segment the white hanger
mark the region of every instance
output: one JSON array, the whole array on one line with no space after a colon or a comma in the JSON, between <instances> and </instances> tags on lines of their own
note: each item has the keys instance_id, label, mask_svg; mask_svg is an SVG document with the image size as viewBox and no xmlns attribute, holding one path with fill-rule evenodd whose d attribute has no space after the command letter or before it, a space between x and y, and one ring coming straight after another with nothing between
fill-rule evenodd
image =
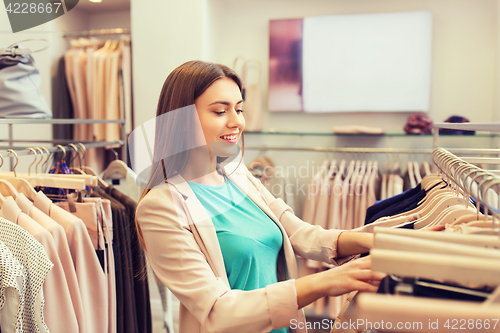
<instances>
[{"instance_id":1,"label":"white hanger","mask_svg":"<svg viewBox=\"0 0 500 333\"><path fill-rule=\"evenodd\" d=\"M102 177L104 179L109 179L112 175L117 173L124 177L128 174L129 168L126 163L125 163L117 158L117 154L113 149L113 153L115 154L115 160L111 161L111 162L105 170Z\"/></svg>"},{"instance_id":2,"label":"white hanger","mask_svg":"<svg viewBox=\"0 0 500 333\"><path fill-rule=\"evenodd\" d=\"M448 329L458 323L457 327L471 319L482 323L488 322L490 325L489 329L474 329L470 331L479 332L497 331L500 323L497 319L500 312L500 305L496 304L485 306L477 302L423 298L400 295L386 295L362 293L357 295L345 313L343 321L360 323L356 330L370 329L368 322L373 326L375 323L390 322L392 326L389 332L432 332L441 333L453 331ZM437 326L429 326L437 321ZM402 323L402 327L397 327L397 323ZM411 327L403 327L407 322ZM443 327L448 322L449 327ZM496 323L496 329L492 329Z\"/></svg>"},{"instance_id":3,"label":"white hanger","mask_svg":"<svg viewBox=\"0 0 500 333\"><path fill-rule=\"evenodd\" d=\"M85 180L81 179L68 178L62 177L58 177L54 175L48 176L33 176L28 173L17 173L15 169L18 163L18 159L17 155L14 150L10 149L8 151L13 154L16 158L16 162L13 169L13 172L0 172L0 179L6 180L12 178L19 178L24 179L32 186L39 186L61 188L80 190L86 189Z\"/></svg>"},{"instance_id":4,"label":"white hanger","mask_svg":"<svg viewBox=\"0 0 500 333\"><path fill-rule=\"evenodd\" d=\"M407 277L417 277L431 279L441 281L453 281L458 283L467 284L472 283L496 287L500 284L500 260L496 259L443 254L435 254L377 249L371 249L370 256L372 261L371 266L372 270Z\"/></svg>"},{"instance_id":5,"label":"white hanger","mask_svg":"<svg viewBox=\"0 0 500 333\"><path fill-rule=\"evenodd\" d=\"M421 239L426 239L449 243L460 244L488 248L500 248L500 238L496 236L474 235L469 235L450 233L420 230L419 231L407 229L393 228L375 227L374 230L375 236L379 233L389 234L399 236L403 236Z\"/></svg>"},{"instance_id":6,"label":"white hanger","mask_svg":"<svg viewBox=\"0 0 500 333\"><path fill-rule=\"evenodd\" d=\"M374 239L374 244L376 249L381 249L403 251L429 253L459 255L483 258L490 258L500 260L500 251L496 249L480 248L475 246L445 242L434 240L397 235L380 233L376 233Z\"/></svg>"}]
</instances>

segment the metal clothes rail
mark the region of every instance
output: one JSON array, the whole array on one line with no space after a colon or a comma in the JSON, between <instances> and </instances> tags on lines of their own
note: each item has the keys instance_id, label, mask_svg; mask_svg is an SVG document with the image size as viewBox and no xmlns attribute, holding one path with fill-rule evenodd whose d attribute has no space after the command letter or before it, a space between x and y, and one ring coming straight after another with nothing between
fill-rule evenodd
<instances>
[{"instance_id":1,"label":"metal clothes rail","mask_svg":"<svg viewBox=\"0 0 500 333\"><path fill-rule=\"evenodd\" d=\"M103 29L79 31L67 32L63 32L62 35L64 37L88 37L92 36L111 35L130 35L131 33L131 29L125 28L117 28L113 29Z\"/></svg>"},{"instance_id":2,"label":"metal clothes rail","mask_svg":"<svg viewBox=\"0 0 500 333\"><path fill-rule=\"evenodd\" d=\"M113 146L122 146L122 157L124 161L127 161L127 150L126 139L125 120L88 119L36 119L14 118L10 118L6 119L0 119L0 124L8 124L8 140L0 140L0 142L7 142L9 146L0 146L0 149L24 149L28 147L24 147L14 146L15 143L41 143L45 144L49 143L54 144L66 144L73 143L77 144L78 142L71 140L64 140L60 139L50 140L18 140L14 139L13 130L13 125L18 124L54 124L65 125L88 124L121 124L121 141L108 142L84 141L80 141L88 148L97 148Z\"/></svg>"}]
</instances>

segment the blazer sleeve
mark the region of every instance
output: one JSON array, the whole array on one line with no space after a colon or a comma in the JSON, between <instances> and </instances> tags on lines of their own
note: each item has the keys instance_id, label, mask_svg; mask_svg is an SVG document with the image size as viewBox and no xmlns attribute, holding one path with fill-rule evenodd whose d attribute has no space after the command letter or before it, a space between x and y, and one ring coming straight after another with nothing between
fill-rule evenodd
<instances>
[{"instance_id":1,"label":"blazer sleeve","mask_svg":"<svg viewBox=\"0 0 500 333\"><path fill-rule=\"evenodd\" d=\"M161 282L169 288L172 292L208 332L246 332L250 333L261 332L268 332L274 329L288 327L292 319L298 319L298 307L294 279L272 284L266 287L250 291L231 290L221 277L216 277L205 256L198 245L188 225L182 222L186 220L184 211L175 207L174 195L181 201L181 194L172 189L152 189L138 205L136 215L144 237L148 257L152 268Z\"/></svg>"},{"instance_id":2,"label":"blazer sleeve","mask_svg":"<svg viewBox=\"0 0 500 333\"><path fill-rule=\"evenodd\" d=\"M338 258L337 253L337 244L339 235L347 230L330 229L326 230L320 226L311 224L303 221L296 216L291 208L281 199L277 199L248 171L247 176L254 185L261 193L264 199L283 226L291 243L295 253L304 258L328 263L337 266L347 262L358 256L350 256Z\"/></svg>"}]
</instances>

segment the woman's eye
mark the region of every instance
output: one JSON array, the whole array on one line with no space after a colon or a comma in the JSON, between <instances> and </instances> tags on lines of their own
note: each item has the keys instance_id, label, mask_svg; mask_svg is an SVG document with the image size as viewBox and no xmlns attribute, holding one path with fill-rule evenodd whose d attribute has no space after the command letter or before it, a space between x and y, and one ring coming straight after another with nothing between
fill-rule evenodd
<instances>
[{"instance_id":1,"label":"woman's eye","mask_svg":"<svg viewBox=\"0 0 500 333\"><path fill-rule=\"evenodd\" d=\"M216 113L218 115L222 115L227 111L214 111L214 113Z\"/></svg>"},{"instance_id":2,"label":"woman's eye","mask_svg":"<svg viewBox=\"0 0 500 333\"><path fill-rule=\"evenodd\" d=\"M239 113L243 113L245 111L241 109L238 110L235 110Z\"/></svg>"}]
</instances>

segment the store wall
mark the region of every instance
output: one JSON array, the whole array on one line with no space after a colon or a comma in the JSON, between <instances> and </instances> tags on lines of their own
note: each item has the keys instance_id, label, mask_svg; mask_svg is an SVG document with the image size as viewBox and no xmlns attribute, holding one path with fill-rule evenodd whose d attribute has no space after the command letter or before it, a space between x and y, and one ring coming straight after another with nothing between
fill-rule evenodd
<instances>
[{"instance_id":1,"label":"store wall","mask_svg":"<svg viewBox=\"0 0 500 333\"><path fill-rule=\"evenodd\" d=\"M344 0L326 1L322 0L242 1L214 0L209 2L216 8L212 22L215 39L215 51L211 56L212 60L231 65L235 56L239 55L260 60L265 67L268 63L268 24L271 19L293 18L320 15L376 13L428 10L433 12L433 46L430 118L436 121L442 121L452 114L462 115L475 122L495 120L494 106L496 97L494 90L497 44L497 0L480 1L460 0L414 0L410 1L392 0ZM389 132L401 131L408 113L388 113L316 114L267 114L265 127L285 130L318 131L330 131L333 125L359 124L384 127ZM262 84L265 98L268 74L265 69Z\"/></svg>"},{"instance_id":2,"label":"store wall","mask_svg":"<svg viewBox=\"0 0 500 333\"><path fill-rule=\"evenodd\" d=\"M334 1L316 0L261 0L249 1L231 0L157 1L153 10L140 4L139 0L132 0L132 21L134 37L134 56L138 56L140 60L134 63L135 77L140 87L135 91L136 107L144 111L144 115L138 115L137 123L150 118L154 111L162 82L172 69L187 60L199 59L219 62L231 66L234 58L239 55L260 60L264 67L262 83L265 116L264 129L312 131L330 131L334 125L358 124L383 127L389 132L401 132L409 113L353 113L325 114L267 113L267 102L268 26L270 19L294 18L319 15L377 13L422 10L433 11L433 58L431 104L429 115L434 121L442 121L452 114L462 115L476 122L497 120L495 88L497 53L498 0L483 0L479 2L467 0L414 0L410 1L392 0L338 0ZM149 50L156 55L154 63L142 61L143 57L150 56Z\"/></svg>"}]
</instances>

